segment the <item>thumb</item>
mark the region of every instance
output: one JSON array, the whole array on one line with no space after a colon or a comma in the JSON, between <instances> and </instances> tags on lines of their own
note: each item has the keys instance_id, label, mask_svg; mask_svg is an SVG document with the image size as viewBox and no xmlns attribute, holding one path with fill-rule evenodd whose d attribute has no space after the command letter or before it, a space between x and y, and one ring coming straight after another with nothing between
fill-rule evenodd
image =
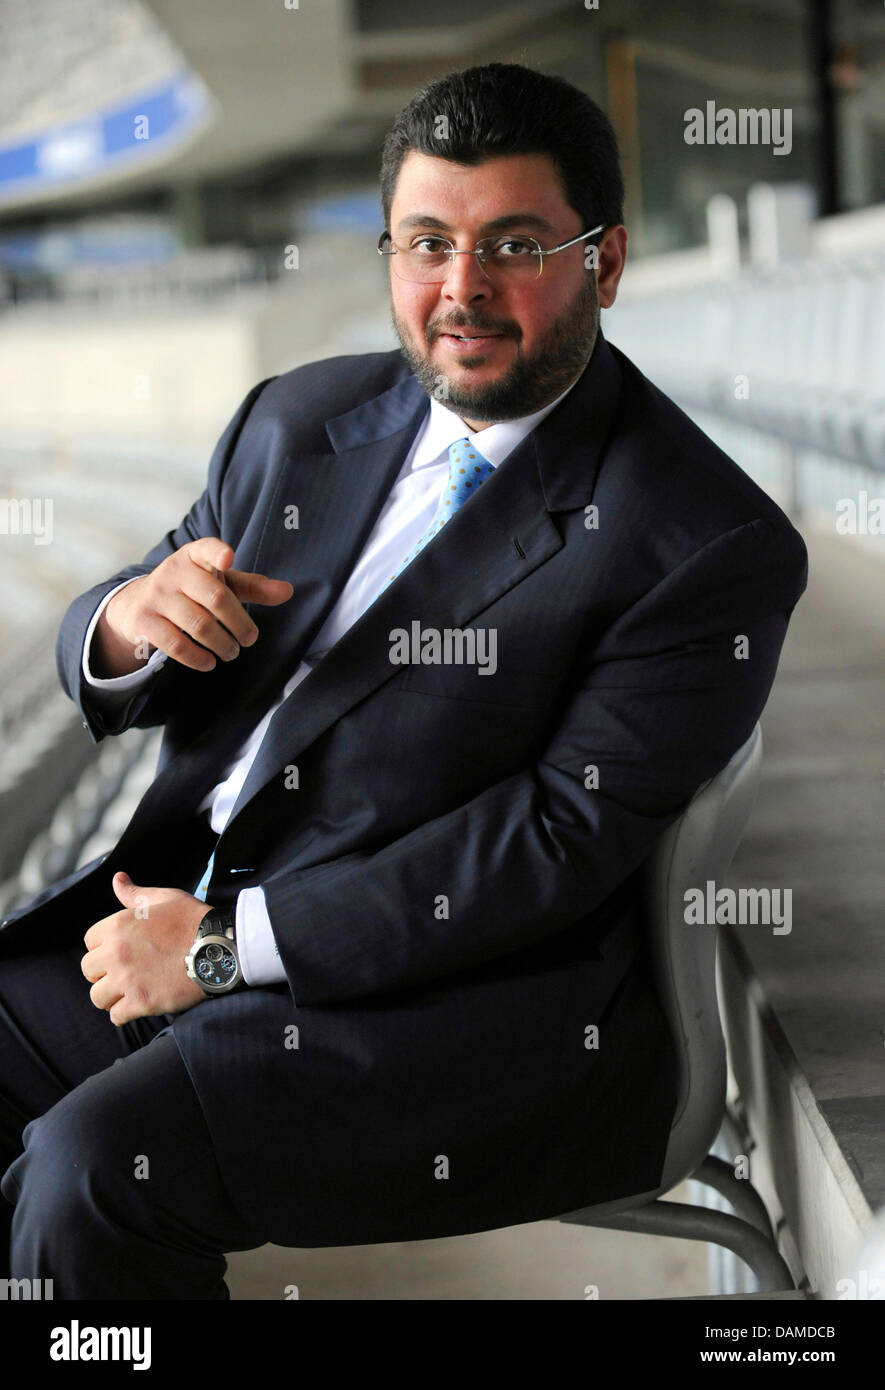
<instances>
[{"instance_id":1,"label":"thumb","mask_svg":"<svg viewBox=\"0 0 885 1390\"><path fill-rule=\"evenodd\" d=\"M136 886L125 871L118 871L113 875L112 886L117 896L120 901L127 904L136 890Z\"/></svg>"}]
</instances>

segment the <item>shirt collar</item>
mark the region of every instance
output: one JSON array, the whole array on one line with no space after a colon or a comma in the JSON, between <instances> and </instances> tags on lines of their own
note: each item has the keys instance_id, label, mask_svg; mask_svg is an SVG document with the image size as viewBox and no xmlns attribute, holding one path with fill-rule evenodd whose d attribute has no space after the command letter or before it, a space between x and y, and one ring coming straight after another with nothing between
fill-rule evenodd
<instances>
[{"instance_id":1,"label":"shirt collar","mask_svg":"<svg viewBox=\"0 0 885 1390\"><path fill-rule=\"evenodd\" d=\"M477 450L495 467L499 466L512 451L573 388L580 376L555 399L537 411L517 419L496 423L480 431L473 431L462 418L435 397L430 397L430 410L414 443L410 465L403 471L411 471L440 462L446 457L451 444L466 437Z\"/></svg>"}]
</instances>

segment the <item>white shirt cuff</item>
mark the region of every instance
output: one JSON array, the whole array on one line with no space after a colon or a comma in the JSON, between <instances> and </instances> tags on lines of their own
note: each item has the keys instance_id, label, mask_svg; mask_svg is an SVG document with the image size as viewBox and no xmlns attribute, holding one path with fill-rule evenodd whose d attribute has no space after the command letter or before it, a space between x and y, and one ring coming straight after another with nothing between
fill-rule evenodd
<instances>
[{"instance_id":1,"label":"white shirt cuff","mask_svg":"<svg viewBox=\"0 0 885 1390\"><path fill-rule=\"evenodd\" d=\"M287 978L273 934L262 886L242 889L237 896L235 933L237 950L244 979L248 985L260 985L287 981Z\"/></svg>"},{"instance_id":2,"label":"white shirt cuff","mask_svg":"<svg viewBox=\"0 0 885 1390\"><path fill-rule=\"evenodd\" d=\"M123 691L141 686L144 682L146 677L167 660L167 654L159 649L154 651L142 669L116 677L103 679L95 677L90 671L88 659L93 634L104 609L115 593L133 580L127 579L110 591L102 600L92 617L85 636L82 661L82 670L84 678L89 685L110 691L114 690Z\"/></svg>"}]
</instances>

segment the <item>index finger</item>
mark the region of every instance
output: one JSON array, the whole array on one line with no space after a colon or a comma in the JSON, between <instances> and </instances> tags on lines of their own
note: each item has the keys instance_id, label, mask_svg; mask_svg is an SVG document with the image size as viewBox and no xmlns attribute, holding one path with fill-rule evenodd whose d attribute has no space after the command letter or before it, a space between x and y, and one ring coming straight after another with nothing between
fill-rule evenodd
<instances>
[{"instance_id":1,"label":"index finger","mask_svg":"<svg viewBox=\"0 0 885 1390\"><path fill-rule=\"evenodd\" d=\"M202 570L207 570L216 580L221 580L237 599L273 606L285 601L294 594L294 587L289 581L273 579L257 572L244 571L230 567L235 553L230 546L219 539L210 537L188 544L188 557Z\"/></svg>"},{"instance_id":2,"label":"index finger","mask_svg":"<svg viewBox=\"0 0 885 1390\"><path fill-rule=\"evenodd\" d=\"M104 933L101 929L126 910L121 906L120 910L97 921L90 926L82 939L87 948L91 949L95 946L99 945L103 941Z\"/></svg>"},{"instance_id":3,"label":"index finger","mask_svg":"<svg viewBox=\"0 0 885 1390\"><path fill-rule=\"evenodd\" d=\"M83 941L89 951L100 945L103 939L103 934L99 930L106 919L102 919L98 922L92 924L84 935Z\"/></svg>"},{"instance_id":4,"label":"index finger","mask_svg":"<svg viewBox=\"0 0 885 1390\"><path fill-rule=\"evenodd\" d=\"M285 601L294 594L294 587L290 581L271 578L259 573L231 569L222 576L227 586L239 599L272 606Z\"/></svg>"}]
</instances>

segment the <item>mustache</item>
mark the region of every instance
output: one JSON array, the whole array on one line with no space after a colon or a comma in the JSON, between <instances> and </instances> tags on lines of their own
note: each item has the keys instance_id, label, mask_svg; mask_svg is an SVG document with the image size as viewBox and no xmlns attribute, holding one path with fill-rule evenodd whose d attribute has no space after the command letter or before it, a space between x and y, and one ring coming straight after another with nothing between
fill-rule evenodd
<instances>
[{"instance_id":1,"label":"mustache","mask_svg":"<svg viewBox=\"0 0 885 1390\"><path fill-rule=\"evenodd\" d=\"M497 333L503 336L515 336L513 325L487 323L480 320L470 319L464 321L439 321L427 326L427 339L432 339L446 333L458 332L465 329L473 329L479 332Z\"/></svg>"}]
</instances>

